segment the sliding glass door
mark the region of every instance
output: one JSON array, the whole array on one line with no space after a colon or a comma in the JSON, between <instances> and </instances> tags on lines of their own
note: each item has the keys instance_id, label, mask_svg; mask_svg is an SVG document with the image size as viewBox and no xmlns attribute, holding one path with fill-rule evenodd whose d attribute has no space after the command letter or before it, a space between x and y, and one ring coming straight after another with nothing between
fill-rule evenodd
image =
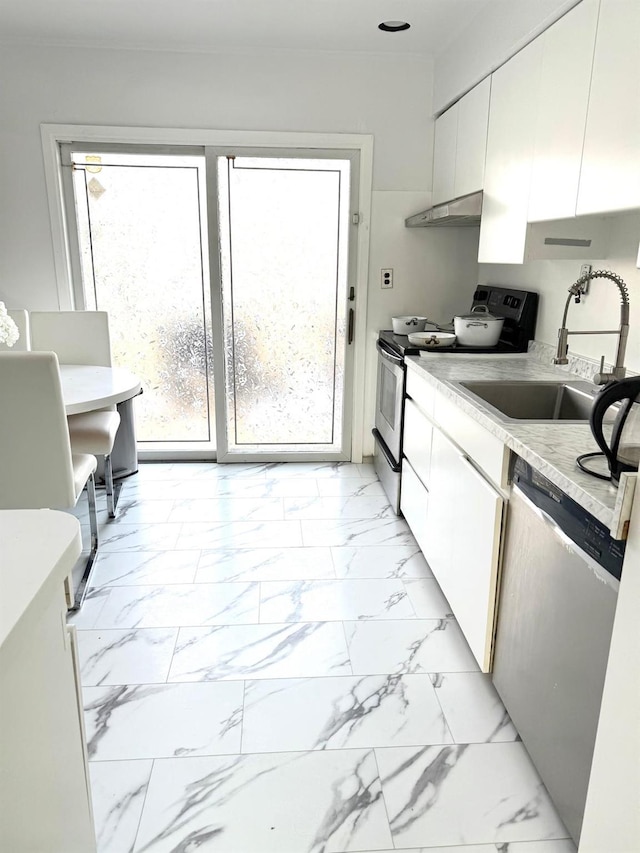
<instances>
[{"instance_id":1,"label":"sliding glass door","mask_svg":"<svg viewBox=\"0 0 640 853\"><path fill-rule=\"evenodd\" d=\"M71 174L77 237L76 268L83 288L75 295L78 307L109 311L114 364L129 368L141 377L144 393L136 403L137 438L143 448L215 450L214 410L208 253L202 249L207 234L205 164L204 152L155 154L147 151L92 149L70 145L61 152Z\"/></svg>"},{"instance_id":2,"label":"sliding glass door","mask_svg":"<svg viewBox=\"0 0 640 853\"><path fill-rule=\"evenodd\" d=\"M212 238L219 246L218 265L213 264L221 323L216 359L221 367L218 400L219 460L282 458L350 458L349 413L346 391L350 384L349 313L349 231L353 227L350 206L354 177L352 162L345 154L331 157L269 152L227 154L209 150L207 163L216 215L211 214Z\"/></svg>"},{"instance_id":3,"label":"sliding glass door","mask_svg":"<svg viewBox=\"0 0 640 853\"><path fill-rule=\"evenodd\" d=\"M174 149L68 144L61 147L67 198L67 210L78 308L107 310L110 315L115 363L133 369L142 379L144 393L135 406L140 449L175 457L187 451L204 456L217 454L218 461L350 458L351 332L353 326L355 262L349 247L356 229L357 156L354 152Z\"/></svg>"}]
</instances>

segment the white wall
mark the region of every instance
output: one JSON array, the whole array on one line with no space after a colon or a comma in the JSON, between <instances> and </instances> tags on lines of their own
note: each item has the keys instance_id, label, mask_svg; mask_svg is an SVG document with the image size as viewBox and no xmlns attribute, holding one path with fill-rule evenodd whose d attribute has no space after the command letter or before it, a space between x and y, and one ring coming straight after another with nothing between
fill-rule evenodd
<instances>
[{"instance_id":1,"label":"white wall","mask_svg":"<svg viewBox=\"0 0 640 853\"><path fill-rule=\"evenodd\" d=\"M477 16L471 19L466 27L436 58L433 110L439 113L482 79L502 64L581 0L493 0L488 4L483 4Z\"/></svg>"},{"instance_id":2,"label":"white wall","mask_svg":"<svg viewBox=\"0 0 640 853\"><path fill-rule=\"evenodd\" d=\"M569 287L579 276L582 261L534 261L522 266L480 264L479 269L479 282L519 287L540 292L540 301L536 338L555 346ZM631 213L612 218L611 237L608 257L603 259L588 259L595 269L611 270L622 276L629 288L630 302L630 331L627 349L626 366L635 372L640 373L640 270L636 267L640 234L640 213ZM617 329L620 317L620 302L618 289L611 281L597 280L590 284L589 293L578 306L571 302L568 318L568 329ZM615 336L569 336L569 348L571 352L596 359L605 354L607 361L614 361L617 342Z\"/></svg>"},{"instance_id":3,"label":"white wall","mask_svg":"<svg viewBox=\"0 0 640 853\"><path fill-rule=\"evenodd\" d=\"M370 282L367 327L370 331L368 345L370 351L375 345L376 331L383 328L391 328L391 317L397 315L418 314L442 323L447 322L457 313L470 307L473 293L477 284L479 228L405 228L404 221L408 213L416 213L430 205L430 194L382 191L374 191L372 202L372 228L378 236L371 242L370 257ZM376 380L376 360L370 358L366 371L367 399L374 399ZM384 291L380 285L380 269L392 267L394 271L394 289ZM373 452L371 429L374 425L371 417L369 422L365 423L364 448L365 456Z\"/></svg>"},{"instance_id":4,"label":"white wall","mask_svg":"<svg viewBox=\"0 0 640 853\"><path fill-rule=\"evenodd\" d=\"M433 85L432 61L415 56L367 55L290 52L209 54L3 46L0 56L0 116L0 199L0 297L10 306L54 311L58 306L39 128L44 123L349 133L373 134L375 211L371 232L370 311L367 338L399 310L422 310L424 289L450 299L453 282L442 273L438 241L407 236L411 250L407 255L404 240L390 240L390 233L404 236L403 218L418 211L430 198L433 131L431 94ZM379 302L379 265L397 268L396 287ZM365 436L373 417L373 393L368 394L365 405ZM475 276L477 266L472 259L459 280L462 287ZM368 345L368 374L372 371L375 349Z\"/></svg>"}]
</instances>

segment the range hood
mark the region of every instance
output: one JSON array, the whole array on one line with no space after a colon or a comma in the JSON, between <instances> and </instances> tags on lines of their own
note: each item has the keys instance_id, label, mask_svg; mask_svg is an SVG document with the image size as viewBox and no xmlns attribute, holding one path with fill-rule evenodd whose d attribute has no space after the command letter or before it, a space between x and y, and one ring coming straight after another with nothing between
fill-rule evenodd
<instances>
[{"instance_id":1,"label":"range hood","mask_svg":"<svg viewBox=\"0 0 640 853\"><path fill-rule=\"evenodd\" d=\"M414 215L405 220L405 227L412 227L479 226L482 208L483 192L479 191L453 200L446 203L437 205L427 210Z\"/></svg>"}]
</instances>

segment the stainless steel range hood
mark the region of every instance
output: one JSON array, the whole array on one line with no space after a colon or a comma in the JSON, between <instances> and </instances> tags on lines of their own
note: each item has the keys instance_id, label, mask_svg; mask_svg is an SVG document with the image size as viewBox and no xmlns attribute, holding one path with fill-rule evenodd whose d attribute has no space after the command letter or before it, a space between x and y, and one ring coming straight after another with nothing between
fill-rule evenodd
<instances>
[{"instance_id":1,"label":"stainless steel range hood","mask_svg":"<svg viewBox=\"0 0 640 853\"><path fill-rule=\"evenodd\" d=\"M481 191L458 198L446 203L437 205L427 210L414 215L405 220L405 227L434 227L457 226L466 227L479 225L482 208L483 193Z\"/></svg>"}]
</instances>

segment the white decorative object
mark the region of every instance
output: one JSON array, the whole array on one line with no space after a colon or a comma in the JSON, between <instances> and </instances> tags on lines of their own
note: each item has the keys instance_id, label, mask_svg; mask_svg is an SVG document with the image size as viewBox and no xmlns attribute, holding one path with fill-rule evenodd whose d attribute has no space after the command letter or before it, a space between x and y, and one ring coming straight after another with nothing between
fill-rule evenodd
<instances>
[{"instance_id":1,"label":"white decorative object","mask_svg":"<svg viewBox=\"0 0 640 853\"><path fill-rule=\"evenodd\" d=\"M17 326L13 319L8 314L4 302L0 301L0 344L4 344L9 347L11 347L15 344L19 337L19 331Z\"/></svg>"}]
</instances>

